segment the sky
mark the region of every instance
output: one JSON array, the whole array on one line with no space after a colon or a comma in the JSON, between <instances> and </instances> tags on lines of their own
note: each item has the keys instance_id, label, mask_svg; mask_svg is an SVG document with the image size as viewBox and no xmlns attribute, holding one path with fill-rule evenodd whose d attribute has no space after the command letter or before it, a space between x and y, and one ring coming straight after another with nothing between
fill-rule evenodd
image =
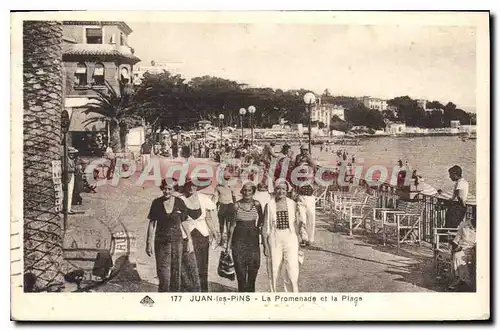
<instances>
[{"instance_id":1,"label":"sky","mask_svg":"<svg viewBox=\"0 0 500 331\"><path fill-rule=\"evenodd\" d=\"M268 87L285 89L304 88L320 94L327 88L332 95L367 96L386 98L407 95L411 97L446 102L451 101L467 111L474 111L476 102L476 35L474 27L371 25L296 24L253 23L249 24L167 23L156 22L149 23L127 22L133 30L127 41L135 50L135 54L143 61L139 64L148 65L151 60L170 63L173 69L187 78L209 75L230 79L257 87Z\"/></svg>"}]
</instances>

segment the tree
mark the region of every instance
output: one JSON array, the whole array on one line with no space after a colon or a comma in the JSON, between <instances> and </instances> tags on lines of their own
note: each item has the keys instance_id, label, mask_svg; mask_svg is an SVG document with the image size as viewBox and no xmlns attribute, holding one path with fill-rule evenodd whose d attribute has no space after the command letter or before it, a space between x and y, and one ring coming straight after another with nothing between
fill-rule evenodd
<instances>
[{"instance_id":1,"label":"tree","mask_svg":"<svg viewBox=\"0 0 500 331\"><path fill-rule=\"evenodd\" d=\"M330 130L340 131L344 132L348 132L350 130L351 126L348 122L344 121L336 115L332 116L330 124Z\"/></svg>"},{"instance_id":2,"label":"tree","mask_svg":"<svg viewBox=\"0 0 500 331\"><path fill-rule=\"evenodd\" d=\"M352 108L346 112L346 117L349 122L353 125L358 126L365 126L369 128L378 129L382 129L385 125L383 116L378 110L368 109L363 104Z\"/></svg>"},{"instance_id":3,"label":"tree","mask_svg":"<svg viewBox=\"0 0 500 331\"><path fill-rule=\"evenodd\" d=\"M90 100L84 113L92 113L100 115L89 119L84 122L88 124L101 121L105 121L109 127L111 148L115 151L123 152L125 148L125 136L131 123L139 119L133 115L133 110L132 93L128 92L125 86L120 83L118 92L111 86L109 82L105 81L107 89L104 91L97 89L93 89L96 95L89 97Z\"/></svg>"},{"instance_id":4,"label":"tree","mask_svg":"<svg viewBox=\"0 0 500 331\"><path fill-rule=\"evenodd\" d=\"M63 265L62 245L63 241L63 226L61 217L55 208L55 197L52 173L52 161L60 161L61 131L61 117L63 101L62 76L62 26L61 22L43 21L24 21L23 26L23 127L23 168L24 260L25 291L46 291L51 290L63 283L62 269Z\"/></svg>"},{"instance_id":5,"label":"tree","mask_svg":"<svg viewBox=\"0 0 500 331\"><path fill-rule=\"evenodd\" d=\"M443 109L446 107L438 101L431 101L427 103L426 108L431 109Z\"/></svg>"},{"instance_id":6,"label":"tree","mask_svg":"<svg viewBox=\"0 0 500 331\"><path fill-rule=\"evenodd\" d=\"M134 115L143 118L148 126L150 126L155 133L157 129L172 128L178 126L188 128L198 121L204 119L201 110L207 110L209 106L209 98L204 99L199 93L186 84L184 79L179 75L173 75L167 71L156 74L145 73L140 85L134 90L133 107L132 105Z\"/></svg>"},{"instance_id":7,"label":"tree","mask_svg":"<svg viewBox=\"0 0 500 331\"><path fill-rule=\"evenodd\" d=\"M388 105L398 108L398 115L399 119L403 121L408 125L414 126L418 124L419 120L424 113L420 112L417 103L417 101L412 99L408 96L404 96L400 97L397 97L388 101Z\"/></svg>"}]
</instances>

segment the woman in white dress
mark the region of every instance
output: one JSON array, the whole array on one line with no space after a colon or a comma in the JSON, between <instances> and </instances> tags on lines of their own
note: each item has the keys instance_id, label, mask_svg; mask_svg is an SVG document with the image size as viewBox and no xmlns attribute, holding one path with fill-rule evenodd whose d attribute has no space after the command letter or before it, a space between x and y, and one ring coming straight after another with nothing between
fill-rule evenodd
<instances>
[{"instance_id":1,"label":"woman in white dress","mask_svg":"<svg viewBox=\"0 0 500 331\"><path fill-rule=\"evenodd\" d=\"M203 292L208 292L208 264L210 243L219 243L219 235L217 231L218 218L216 206L211 199L207 195L198 192L199 187L196 180L188 180L184 186L184 195L183 199L187 208L187 223L191 236L199 274L201 290Z\"/></svg>"}]
</instances>

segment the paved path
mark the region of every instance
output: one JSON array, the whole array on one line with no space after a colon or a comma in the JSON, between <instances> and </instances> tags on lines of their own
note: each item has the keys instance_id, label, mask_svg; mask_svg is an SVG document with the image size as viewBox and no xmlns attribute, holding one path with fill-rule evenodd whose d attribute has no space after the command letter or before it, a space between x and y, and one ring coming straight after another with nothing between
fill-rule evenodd
<instances>
[{"instance_id":1,"label":"paved path","mask_svg":"<svg viewBox=\"0 0 500 331\"><path fill-rule=\"evenodd\" d=\"M299 287L300 292L419 292L440 290L432 274L432 259L424 249L417 250L416 248L404 249L396 256L393 248L373 243L365 236L361 235L352 237L333 231L333 226L326 215L320 213L317 222L317 241L314 246L305 250L305 260L300 270ZM145 241L147 225L147 215L152 199L162 194L160 190L155 187L139 187L132 184L133 179L119 181L119 186L104 186L98 188L98 194L83 194L84 205L74 207L78 210L86 210L85 214L70 216L65 243L66 248L97 245L99 239L100 248L111 245L98 234L106 231L105 225L111 223L115 224L119 221L132 233L136 236L136 252L131 257L132 264L123 269L116 279L95 289L95 291L125 291L129 292L140 291L155 291L158 283L156 276L154 259L145 255ZM210 251L209 280L210 291L236 291L236 282L219 277L216 272L220 248ZM268 292L268 285L265 258L262 254L261 264L256 285L256 291ZM74 262L81 265L91 266L93 261Z\"/></svg>"}]
</instances>

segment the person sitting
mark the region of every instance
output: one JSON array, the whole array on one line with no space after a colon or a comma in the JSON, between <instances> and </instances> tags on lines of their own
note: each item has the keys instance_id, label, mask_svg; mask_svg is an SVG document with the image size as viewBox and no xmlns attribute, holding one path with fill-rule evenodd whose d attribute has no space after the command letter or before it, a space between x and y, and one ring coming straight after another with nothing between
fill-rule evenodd
<instances>
[{"instance_id":1,"label":"person sitting","mask_svg":"<svg viewBox=\"0 0 500 331\"><path fill-rule=\"evenodd\" d=\"M453 272L455 280L449 287L450 290L455 290L465 286L469 287L471 289L475 288L474 266L476 242L476 221L474 216L470 219L467 218L460 223L455 237L451 243L452 249L452 258Z\"/></svg>"}]
</instances>

